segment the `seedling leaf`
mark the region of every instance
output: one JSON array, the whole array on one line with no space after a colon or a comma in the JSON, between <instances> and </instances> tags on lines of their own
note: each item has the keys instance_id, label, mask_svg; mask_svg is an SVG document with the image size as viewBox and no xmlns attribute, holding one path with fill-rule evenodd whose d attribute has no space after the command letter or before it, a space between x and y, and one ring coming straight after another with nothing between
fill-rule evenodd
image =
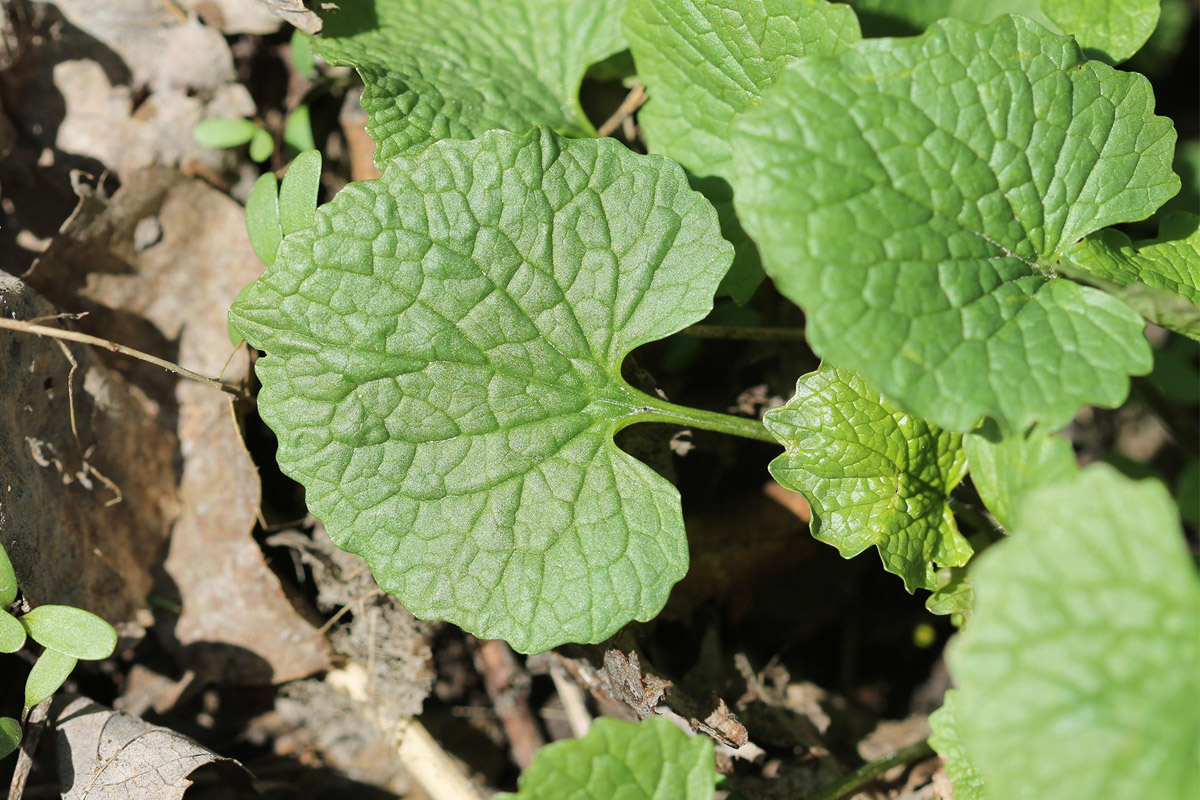
<instances>
[{"instance_id":1,"label":"seedling leaf","mask_svg":"<svg viewBox=\"0 0 1200 800\"><path fill-rule=\"evenodd\" d=\"M23 737L23 732L20 723L15 719L8 717L0 717L0 759L12 753L19 747Z\"/></svg>"},{"instance_id":2,"label":"seedling leaf","mask_svg":"<svg viewBox=\"0 0 1200 800\"><path fill-rule=\"evenodd\" d=\"M1073 477L1078 473L1073 449L1068 441L1060 436L1050 435L1036 428L1025 434L1002 436L996 426L990 422L964 438L964 445L974 486L988 509L1004 528L1011 530L1017 508L1025 491Z\"/></svg>"},{"instance_id":3,"label":"seedling leaf","mask_svg":"<svg viewBox=\"0 0 1200 800\"><path fill-rule=\"evenodd\" d=\"M315 225L285 237L275 264L235 302L230 319L251 344L269 354L257 362L260 414L278 436L281 469L305 485L309 507L340 546L366 557L380 585L421 618L447 619L484 638L503 638L525 653L567 642L599 642L630 620L654 617L686 568L687 550L676 488L613 444L612 435L658 402L630 388L620 376L621 361L633 347L668 335L705 316L732 255L710 206L688 187L683 169L661 157L636 155L613 140L568 140L542 128L519 135L494 130L473 141L446 141L391 163L380 180L351 184L317 212Z\"/></svg>"},{"instance_id":4,"label":"seedling leaf","mask_svg":"<svg viewBox=\"0 0 1200 800\"><path fill-rule=\"evenodd\" d=\"M567 798L619 798L623 800L711 800L717 779L712 741L704 736L690 737L666 719L654 718L636 724L609 718L599 718L591 727L585 737L550 744L538 750L530 766L520 776L518 793L498 796L504 800L563 800Z\"/></svg>"},{"instance_id":5,"label":"seedling leaf","mask_svg":"<svg viewBox=\"0 0 1200 800\"><path fill-rule=\"evenodd\" d=\"M271 156L274 151L274 141L270 133L262 128L258 128L253 135L250 141L249 150L249 155L252 161L259 163L265 162Z\"/></svg>"},{"instance_id":6,"label":"seedling leaf","mask_svg":"<svg viewBox=\"0 0 1200 800\"><path fill-rule=\"evenodd\" d=\"M77 664L76 658L52 649L46 649L35 662L27 677L25 687L25 705L31 708L52 696L60 688Z\"/></svg>"},{"instance_id":7,"label":"seedling leaf","mask_svg":"<svg viewBox=\"0 0 1200 800\"><path fill-rule=\"evenodd\" d=\"M315 68L315 60L313 55L311 41L309 35L300 30L294 30L289 42L289 49L293 67L300 76L310 77Z\"/></svg>"},{"instance_id":8,"label":"seedling leaf","mask_svg":"<svg viewBox=\"0 0 1200 800\"><path fill-rule=\"evenodd\" d=\"M958 734L957 724L958 708L957 691L952 689L946 693L942 706L929 717L930 734L928 742L944 761L946 776L952 781L954 800L989 800L983 780L966 753Z\"/></svg>"},{"instance_id":9,"label":"seedling leaf","mask_svg":"<svg viewBox=\"0 0 1200 800\"><path fill-rule=\"evenodd\" d=\"M651 150L681 162L697 179L693 185L712 200L720 216L723 235L735 245L735 262L720 289L740 303L747 302L764 276L757 250L738 222L727 178L731 153L729 127L734 115L754 104L787 63L804 55L834 55L861 38L855 13L847 6L816 0L793 2L762 0L630 0L624 16L625 31L641 78L651 97L638 114Z\"/></svg>"},{"instance_id":10,"label":"seedling leaf","mask_svg":"<svg viewBox=\"0 0 1200 800\"><path fill-rule=\"evenodd\" d=\"M316 146L312 130L309 106L305 103L301 103L294 108L287 118L282 136L284 142L294 149L301 152L314 149Z\"/></svg>"},{"instance_id":11,"label":"seedling leaf","mask_svg":"<svg viewBox=\"0 0 1200 800\"><path fill-rule=\"evenodd\" d=\"M24 646L26 639L26 632L24 627L16 617L6 611L0 611L0 652L7 653L13 653L18 651Z\"/></svg>"},{"instance_id":12,"label":"seedling leaf","mask_svg":"<svg viewBox=\"0 0 1200 800\"><path fill-rule=\"evenodd\" d=\"M973 615L949 652L949 665L958 689L957 729L966 752L983 777L991 798L1021 797L1120 800L1187 796L1200 782L1200 733L1195 712L1200 705L1200 585L1167 490L1156 481L1133 482L1102 463L1088 468L1073 480L1031 492L1022 501L1012 538L995 545L972 566L977 597Z\"/></svg>"},{"instance_id":13,"label":"seedling leaf","mask_svg":"<svg viewBox=\"0 0 1200 800\"><path fill-rule=\"evenodd\" d=\"M268 266L274 263L279 245L283 235L281 224L278 187L274 174L268 173L263 175L257 180L248 197L246 207L246 226L251 245L259 259Z\"/></svg>"},{"instance_id":14,"label":"seedling leaf","mask_svg":"<svg viewBox=\"0 0 1200 800\"><path fill-rule=\"evenodd\" d=\"M446 138L469 139L493 128L522 132L539 123L570 135L595 135L578 102L579 88L587 66L625 48L618 17L625 0L512 0L503 4L476 0L341 0L337 9L323 14L324 26L313 47L329 63L356 66L364 82L363 107L369 114L368 131L377 143L376 162L382 170L392 157Z\"/></svg>"},{"instance_id":15,"label":"seedling leaf","mask_svg":"<svg viewBox=\"0 0 1200 800\"><path fill-rule=\"evenodd\" d=\"M735 206L780 291L804 307L812 348L832 363L855 369L900 405L950 430L969 431L987 414L1008 430L1024 430L1040 420L1051 430L1067 424L1083 403L1113 407L1126 398L1129 374L1145 374L1153 363L1140 320L1128 306L1094 289L1054 278L1055 263L1076 240L1107 225L1146 217L1180 187L1169 167L1175 134L1169 121L1152 114L1153 99L1146 79L1085 59L1074 43L1022 18L1006 17L986 26L944 19L918 38L865 40L836 58L798 59L765 91L760 105L740 115L733 125Z\"/></svg>"},{"instance_id":16,"label":"seedling leaf","mask_svg":"<svg viewBox=\"0 0 1200 800\"><path fill-rule=\"evenodd\" d=\"M41 605L19 618L30 637L43 646L82 660L101 660L113 655L117 641L117 634L110 624L95 614L75 607L59 605Z\"/></svg>"},{"instance_id":17,"label":"seedling leaf","mask_svg":"<svg viewBox=\"0 0 1200 800\"><path fill-rule=\"evenodd\" d=\"M825 366L799 380L794 397L784 406L766 413L764 423L787 450L770 464L771 475L786 488L803 493L812 507L814 537L837 547L843 557L851 558L875 544L886 570L902 577L908 590L937 588L936 566L964 565L973 551L958 530L946 498L967 472L959 434L949 433L891 405L858 376L847 370Z\"/></svg>"},{"instance_id":18,"label":"seedling leaf","mask_svg":"<svg viewBox=\"0 0 1200 800\"><path fill-rule=\"evenodd\" d=\"M237 147L250 142L259 128L253 121L245 119L216 118L202 121L196 124L193 130L193 138L200 145L215 149L225 149Z\"/></svg>"},{"instance_id":19,"label":"seedling leaf","mask_svg":"<svg viewBox=\"0 0 1200 800\"><path fill-rule=\"evenodd\" d=\"M318 150L309 150L299 154L292 162L282 180L278 197L280 225L284 235L309 227L314 223L322 168L322 156Z\"/></svg>"},{"instance_id":20,"label":"seedling leaf","mask_svg":"<svg viewBox=\"0 0 1200 800\"><path fill-rule=\"evenodd\" d=\"M1073 276L1107 289L1130 305L1150 321L1200 341L1200 215L1177 211L1163 217L1157 238L1134 243L1122 232L1109 229L1093 234L1066 251L1064 268Z\"/></svg>"},{"instance_id":21,"label":"seedling leaf","mask_svg":"<svg viewBox=\"0 0 1200 800\"><path fill-rule=\"evenodd\" d=\"M0 546L0 609L7 609L16 599L18 592L18 586L15 572L4 548Z\"/></svg>"}]
</instances>

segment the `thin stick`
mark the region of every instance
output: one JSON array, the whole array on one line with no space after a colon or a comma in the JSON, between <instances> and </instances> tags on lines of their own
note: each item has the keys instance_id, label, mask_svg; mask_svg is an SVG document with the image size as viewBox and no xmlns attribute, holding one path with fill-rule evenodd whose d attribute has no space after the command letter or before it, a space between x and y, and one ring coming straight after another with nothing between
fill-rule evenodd
<instances>
[{"instance_id":1,"label":"thin stick","mask_svg":"<svg viewBox=\"0 0 1200 800\"><path fill-rule=\"evenodd\" d=\"M22 716L22 723L25 730L12 779L8 796L9 800L21 800L33 763L33 758L45 723L52 698L48 698L31 710L26 708Z\"/></svg>"},{"instance_id":2,"label":"thin stick","mask_svg":"<svg viewBox=\"0 0 1200 800\"><path fill-rule=\"evenodd\" d=\"M637 82L617 109L597 130L597 137L609 136L621 126L625 119L631 116L648 98L643 85Z\"/></svg>"},{"instance_id":3,"label":"thin stick","mask_svg":"<svg viewBox=\"0 0 1200 800\"><path fill-rule=\"evenodd\" d=\"M454 762L418 720L410 719L400 723L398 733L398 754L400 761L426 792L432 800L483 800L482 794L476 789L462 769Z\"/></svg>"},{"instance_id":4,"label":"thin stick","mask_svg":"<svg viewBox=\"0 0 1200 800\"><path fill-rule=\"evenodd\" d=\"M797 328L786 328L727 326L696 324L683 329L679 333L699 338L728 339L758 341L801 342L806 340L804 331Z\"/></svg>"},{"instance_id":5,"label":"thin stick","mask_svg":"<svg viewBox=\"0 0 1200 800\"><path fill-rule=\"evenodd\" d=\"M522 769L528 768L535 753L545 742L529 703L528 696L528 677L511 649L505 642L497 640L484 640L478 642L474 655L475 666L483 679L484 686L509 741L510 753L515 763Z\"/></svg>"},{"instance_id":6,"label":"thin stick","mask_svg":"<svg viewBox=\"0 0 1200 800\"><path fill-rule=\"evenodd\" d=\"M575 738L582 738L590 728L592 720L586 705L586 700L583 690L566 675L564 668L560 666L559 662L553 661L550 667L550 675L564 709L565 715Z\"/></svg>"},{"instance_id":7,"label":"thin stick","mask_svg":"<svg viewBox=\"0 0 1200 800\"><path fill-rule=\"evenodd\" d=\"M0 316L0 329L4 329L99 347L149 363L168 371L197 382L239 397L248 397L244 389L197 373L173 363L134 349L104 339L73 331L33 324Z\"/></svg>"},{"instance_id":8,"label":"thin stick","mask_svg":"<svg viewBox=\"0 0 1200 800\"><path fill-rule=\"evenodd\" d=\"M838 800L853 795L876 778L893 767L934 755L933 750L925 740L900 749L878 760L867 763L806 799L809 800Z\"/></svg>"}]
</instances>

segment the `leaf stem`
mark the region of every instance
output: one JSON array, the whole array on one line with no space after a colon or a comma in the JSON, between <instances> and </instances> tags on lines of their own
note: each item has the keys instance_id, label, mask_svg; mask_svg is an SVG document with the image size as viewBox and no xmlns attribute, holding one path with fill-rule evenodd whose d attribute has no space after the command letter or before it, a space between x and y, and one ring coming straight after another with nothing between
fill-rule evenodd
<instances>
[{"instance_id":1,"label":"leaf stem","mask_svg":"<svg viewBox=\"0 0 1200 800\"><path fill-rule=\"evenodd\" d=\"M760 420L677 405L641 392L637 392L637 398L643 407L642 412L626 419L626 425L638 422L655 422L675 424L685 427L693 427L742 437L774 444L779 444Z\"/></svg>"},{"instance_id":2,"label":"leaf stem","mask_svg":"<svg viewBox=\"0 0 1200 800\"><path fill-rule=\"evenodd\" d=\"M772 327L725 326L717 325L695 324L683 329L678 333L699 338L727 339L757 341L796 342L805 342L805 332L800 328Z\"/></svg>"},{"instance_id":3,"label":"leaf stem","mask_svg":"<svg viewBox=\"0 0 1200 800\"><path fill-rule=\"evenodd\" d=\"M867 763L806 799L809 800L840 800L855 793L861 788L891 768L902 764L932 756L934 752L926 740L902 748L880 759Z\"/></svg>"},{"instance_id":4,"label":"leaf stem","mask_svg":"<svg viewBox=\"0 0 1200 800\"><path fill-rule=\"evenodd\" d=\"M244 398L248 396L244 389L192 371L173 363L132 348L97 337L74 331L32 323L0 316L0 329L4 329L56 339L75 342L99 347L149 363L186 378L220 390L238 397Z\"/></svg>"}]
</instances>

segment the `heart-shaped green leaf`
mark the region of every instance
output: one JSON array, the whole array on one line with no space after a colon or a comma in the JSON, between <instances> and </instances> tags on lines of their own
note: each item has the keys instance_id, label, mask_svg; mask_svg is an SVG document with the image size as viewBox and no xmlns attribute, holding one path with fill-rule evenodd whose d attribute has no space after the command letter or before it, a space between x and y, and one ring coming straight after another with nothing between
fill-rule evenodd
<instances>
[{"instance_id":1,"label":"heart-shaped green leaf","mask_svg":"<svg viewBox=\"0 0 1200 800\"><path fill-rule=\"evenodd\" d=\"M751 106L787 63L804 55L833 55L860 38L857 19L849 7L820 0L630 0L624 16L625 29L641 80L649 90L650 100L638 113L651 150L681 162L696 178L694 185L712 201L720 214L723 235L735 245L735 261L720 289L742 304L749 300L763 277L758 251L739 224L732 203L732 192L726 181L731 153L728 128L735 114Z\"/></svg>"},{"instance_id":2,"label":"heart-shaped green leaf","mask_svg":"<svg viewBox=\"0 0 1200 800\"><path fill-rule=\"evenodd\" d=\"M43 646L82 660L101 660L113 655L117 641L117 634L110 624L95 614L75 607L59 605L41 605L19 618L30 637Z\"/></svg>"},{"instance_id":3,"label":"heart-shaped green leaf","mask_svg":"<svg viewBox=\"0 0 1200 800\"><path fill-rule=\"evenodd\" d=\"M382 169L392 157L446 138L469 139L493 128L522 132L535 125L545 125L572 135L595 135L578 102L579 88L587 66L625 48L619 21L624 0L510 0L504 3L475 0L340 0L335 9L323 12L324 27L313 43L317 53L331 63L357 67L365 86L362 103L369 116L367 130L377 143L376 162Z\"/></svg>"},{"instance_id":4,"label":"heart-shaped green leaf","mask_svg":"<svg viewBox=\"0 0 1200 800\"><path fill-rule=\"evenodd\" d=\"M446 141L391 163L380 180L351 184L317 212L316 225L285 237L274 265L235 302L230 319L250 343L269 354L258 362L260 415L279 437L278 461L285 472L305 485L309 507L340 546L366 557L380 585L422 618L448 619L484 638L504 638L521 651L543 650L565 641L599 642L630 620L654 617L687 567L687 548L676 489L614 445L614 432L668 404L631 389L620 375L625 354L704 317L733 253L719 234L715 211L688 184L682 169L661 157L636 155L613 140L572 140L538 129L520 136L495 130L474 141Z\"/></svg>"},{"instance_id":5,"label":"heart-shaped green leaf","mask_svg":"<svg viewBox=\"0 0 1200 800\"><path fill-rule=\"evenodd\" d=\"M570 798L581 800L618 798L622 800L712 800L717 776L711 740L704 736L690 737L666 719L654 718L637 724L603 717L595 721L585 737L554 743L538 750L530 766L520 776L518 793L503 795L496 800L562 800Z\"/></svg>"},{"instance_id":6,"label":"heart-shaped green leaf","mask_svg":"<svg viewBox=\"0 0 1200 800\"><path fill-rule=\"evenodd\" d=\"M955 725L966 756L982 775L990 798L1068 798L1072 800L1134 800L1187 797L1200 783L1200 730L1196 715L1200 699L1200 583L1167 489L1155 481L1133 482L1106 465L1093 465L1071 480L1029 493L1021 500L1012 536L988 549L972 567L976 598L973 615L949 649L948 660L958 691Z\"/></svg>"},{"instance_id":7,"label":"heart-shaped green leaf","mask_svg":"<svg viewBox=\"0 0 1200 800\"><path fill-rule=\"evenodd\" d=\"M876 545L886 570L902 577L908 590L937 588L937 566L965 565L973 550L959 532L947 501L950 493L966 473L966 459L961 447L961 435L947 432L891 405L854 372L826 366L798 380L795 396L784 406L767 412L763 422L787 450L770 464L771 473L782 486L806 495L813 512L812 536L837 547L846 559L854 556Z\"/></svg>"},{"instance_id":8,"label":"heart-shaped green leaf","mask_svg":"<svg viewBox=\"0 0 1200 800\"><path fill-rule=\"evenodd\" d=\"M78 660L74 657L52 649L46 649L38 658L27 677L25 687L25 706L32 708L50 697L59 689L76 666Z\"/></svg>"},{"instance_id":9,"label":"heart-shaped green leaf","mask_svg":"<svg viewBox=\"0 0 1200 800\"><path fill-rule=\"evenodd\" d=\"M6 611L0 611L0 653L15 653L24 646L27 636L25 628L18 619Z\"/></svg>"},{"instance_id":10,"label":"heart-shaped green leaf","mask_svg":"<svg viewBox=\"0 0 1200 800\"><path fill-rule=\"evenodd\" d=\"M1141 320L1129 307L1102 292L1054 277L1057 262L1074 241L1109 224L1145 218L1180 187L1169 167L1175 134L1168 119L1153 116L1153 97L1146 79L1085 59L1074 42L1022 18L1006 17L986 26L944 19L918 38L865 40L836 58L798 59L763 93L762 103L735 119L733 183L738 216L760 247L766 269L782 292L806 309L809 344L828 361L854 369L904 408L951 430L969 432L987 414L1008 430L1023 431L1039 420L1052 430L1068 423L1082 404L1116 406L1128 393L1128 375L1146 373L1152 363Z\"/></svg>"}]
</instances>

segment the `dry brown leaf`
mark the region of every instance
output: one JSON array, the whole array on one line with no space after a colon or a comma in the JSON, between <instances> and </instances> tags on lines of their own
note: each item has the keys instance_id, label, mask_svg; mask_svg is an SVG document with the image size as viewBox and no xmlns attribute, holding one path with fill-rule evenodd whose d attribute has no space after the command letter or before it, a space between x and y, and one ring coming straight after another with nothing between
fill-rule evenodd
<instances>
[{"instance_id":1,"label":"dry brown leaf","mask_svg":"<svg viewBox=\"0 0 1200 800\"><path fill-rule=\"evenodd\" d=\"M92 310L93 333L169 358L202 374L218 375L231 353L225 312L240 289L263 270L250 247L244 229L244 212L236 202L204 183L163 168L132 173L111 201L86 200L29 278L39 285L65 294L58 302L75 310ZM182 471L179 487L181 512L173 530L165 565L183 608L169 639L184 663L205 679L241 685L289 681L328 669L330 653L326 639L295 610L252 536L261 491L256 470L245 450L227 395L139 364L137 380L166 406L176 408ZM224 369L227 381L245 377L249 365L243 347Z\"/></svg>"},{"instance_id":2,"label":"dry brown leaf","mask_svg":"<svg viewBox=\"0 0 1200 800\"><path fill-rule=\"evenodd\" d=\"M87 348L24 334L4 332L5 366L0 372L0 539L12 559L22 591L30 604L57 603L88 608L119 627L123 634L136 636L151 618L144 602L152 587L151 568L158 559L177 509L175 455L178 443L153 402L101 362ZM20 281L0 271L0 315L28 320L56 313L55 308ZM77 439L72 431L69 383L73 378ZM71 358L79 365L73 376Z\"/></svg>"},{"instance_id":3,"label":"dry brown leaf","mask_svg":"<svg viewBox=\"0 0 1200 800\"><path fill-rule=\"evenodd\" d=\"M305 7L303 0L259 0L275 14L294 26L311 34L319 33L322 27L322 20L312 11Z\"/></svg>"},{"instance_id":4,"label":"dry brown leaf","mask_svg":"<svg viewBox=\"0 0 1200 800\"><path fill-rule=\"evenodd\" d=\"M273 33L280 28L283 20L263 5L245 0L178 0L179 6L185 10L197 13L206 24L216 27L226 34L248 33L261 35Z\"/></svg>"},{"instance_id":5,"label":"dry brown leaf","mask_svg":"<svg viewBox=\"0 0 1200 800\"><path fill-rule=\"evenodd\" d=\"M238 762L220 756L179 733L104 707L82 697L63 697L56 701L51 712L56 732L62 800L182 800L190 787L201 782L198 771L205 770L204 779L220 784L223 798L233 799L257 797L248 775Z\"/></svg>"}]
</instances>

